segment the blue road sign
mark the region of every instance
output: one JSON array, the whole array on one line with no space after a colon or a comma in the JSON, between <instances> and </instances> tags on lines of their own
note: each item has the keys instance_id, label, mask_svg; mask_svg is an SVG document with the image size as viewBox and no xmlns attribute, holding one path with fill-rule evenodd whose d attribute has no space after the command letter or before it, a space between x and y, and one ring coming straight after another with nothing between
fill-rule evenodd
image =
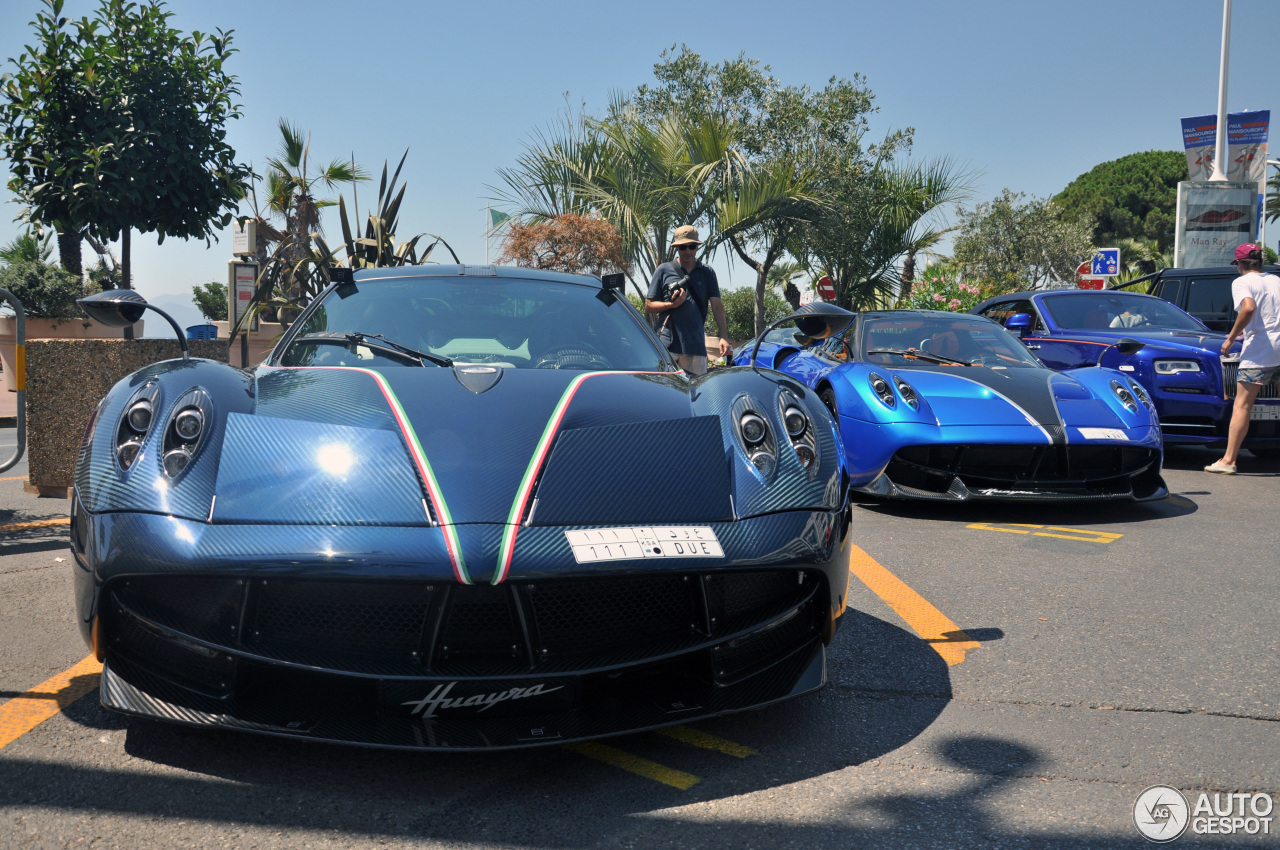
<instances>
[{"instance_id":1,"label":"blue road sign","mask_svg":"<svg viewBox=\"0 0 1280 850\"><path fill-rule=\"evenodd\" d=\"M1120 248L1105 248L1096 250L1091 262L1091 275L1117 275L1120 271Z\"/></svg>"}]
</instances>

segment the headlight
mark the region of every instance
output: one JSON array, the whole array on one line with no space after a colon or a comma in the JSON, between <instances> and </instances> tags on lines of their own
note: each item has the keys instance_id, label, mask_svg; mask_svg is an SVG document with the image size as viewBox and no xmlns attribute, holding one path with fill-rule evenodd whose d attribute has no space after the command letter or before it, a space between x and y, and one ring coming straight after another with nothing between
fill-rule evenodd
<instances>
[{"instance_id":1,"label":"headlight","mask_svg":"<svg viewBox=\"0 0 1280 850\"><path fill-rule=\"evenodd\" d=\"M767 478L772 475L776 461L773 455L764 451L754 452L750 457L750 461L762 475Z\"/></svg>"},{"instance_id":2,"label":"headlight","mask_svg":"<svg viewBox=\"0 0 1280 850\"><path fill-rule=\"evenodd\" d=\"M165 473L171 478L178 476L185 469L192 459L192 455L184 448L178 448L165 453L163 460Z\"/></svg>"},{"instance_id":3,"label":"headlight","mask_svg":"<svg viewBox=\"0 0 1280 850\"><path fill-rule=\"evenodd\" d=\"M118 445L116 452L117 458L122 468L127 469L133 464L141 450L142 446L141 440L137 439L132 439Z\"/></svg>"},{"instance_id":4,"label":"headlight","mask_svg":"<svg viewBox=\"0 0 1280 850\"><path fill-rule=\"evenodd\" d=\"M895 384L905 403L914 410L919 410L919 399L913 387L905 381L899 377L895 376Z\"/></svg>"},{"instance_id":5,"label":"headlight","mask_svg":"<svg viewBox=\"0 0 1280 850\"><path fill-rule=\"evenodd\" d=\"M149 428L152 420L152 403L147 399L140 399L130 407L126 417L129 427L139 434L145 434Z\"/></svg>"},{"instance_id":6,"label":"headlight","mask_svg":"<svg viewBox=\"0 0 1280 850\"><path fill-rule=\"evenodd\" d=\"M1131 379L1129 382L1129 388L1141 403L1149 410L1154 408L1148 395L1141 385Z\"/></svg>"},{"instance_id":7,"label":"headlight","mask_svg":"<svg viewBox=\"0 0 1280 850\"><path fill-rule=\"evenodd\" d=\"M1154 366L1156 374L1169 375L1183 373L1197 373L1202 371L1199 362L1192 360L1154 360Z\"/></svg>"},{"instance_id":8,"label":"headlight","mask_svg":"<svg viewBox=\"0 0 1280 850\"><path fill-rule=\"evenodd\" d=\"M202 413L197 407L188 407L178 413L174 423L175 432L184 440L195 440L202 431L204 418Z\"/></svg>"},{"instance_id":9,"label":"headlight","mask_svg":"<svg viewBox=\"0 0 1280 850\"><path fill-rule=\"evenodd\" d=\"M1114 393L1124 407L1135 414L1138 410L1138 404L1130 390L1118 382L1113 380L1111 383L1111 387Z\"/></svg>"},{"instance_id":10,"label":"headlight","mask_svg":"<svg viewBox=\"0 0 1280 850\"><path fill-rule=\"evenodd\" d=\"M896 401L894 394L888 383L883 377L876 373L869 374L869 381L873 390L879 398L882 403L891 408L895 407Z\"/></svg>"},{"instance_id":11,"label":"headlight","mask_svg":"<svg viewBox=\"0 0 1280 850\"><path fill-rule=\"evenodd\" d=\"M767 426L762 417L755 413L750 412L743 415L738 421L743 439L750 445L755 445L761 443L767 434Z\"/></svg>"},{"instance_id":12,"label":"headlight","mask_svg":"<svg viewBox=\"0 0 1280 850\"><path fill-rule=\"evenodd\" d=\"M788 435L793 439L802 436L808 427L808 419L805 413L799 408L795 406L788 406L784 412L784 422Z\"/></svg>"}]
</instances>

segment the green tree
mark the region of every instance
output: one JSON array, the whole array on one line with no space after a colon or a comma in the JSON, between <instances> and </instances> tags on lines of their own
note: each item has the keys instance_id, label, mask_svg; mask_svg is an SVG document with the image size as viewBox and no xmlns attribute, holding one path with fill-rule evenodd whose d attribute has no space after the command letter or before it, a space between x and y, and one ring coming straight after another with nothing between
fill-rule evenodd
<instances>
[{"instance_id":1,"label":"green tree","mask_svg":"<svg viewBox=\"0 0 1280 850\"><path fill-rule=\"evenodd\" d=\"M1155 239L1161 252L1170 250L1174 243L1177 183L1189 179L1185 153L1176 151L1148 151L1132 154L1098 165L1072 182L1053 199L1063 219L1083 224L1090 229L1093 245L1101 247L1113 247L1123 238Z\"/></svg>"},{"instance_id":2,"label":"green tree","mask_svg":"<svg viewBox=\"0 0 1280 850\"><path fill-rule=\"evenodd\" d=\"M193 287L193 302L205 318L210 321L226 321L228 317L228 307L227 286L219 282L214 281Z\"/></svg>"},{"instance_id":3,"label":"green tree","mask_svg":"<svg viewBox=\"0 0 1280 850\"><path fill-rule=\"evenodd\" d=\"M733 291L722 292L722 302L725 309L728 333L730 339L738 342L753 338L756 334L755 325L755 287L744 287ZM783 317L792 312L790 304L772 290L765 294L765 319L766 325ZM719 332L714 323L714 319L709 313L706 325L706 334L716 336Z\"/></svg>"},{"instance_id":4,"label":"green tree","mask_svg":"<svg viewBox=\"0 0 1280 850\"><path fill-rule=\"evenodd\" d=\"M1079 222L1061 217L1054 202L1014 193L1007 188L991 203L981 203L971 210L959 209L959 234L955 240L954 255L969 282L994 289L992 294L1026 288L1048 288L1073 282L1076 267L1093 252L1089 229Z\"/></svg>"},{"instance_id":5,"label":"green tree","mask_svg":"<svg viewBox=\"0 0 1280 850\"><path fill-rule=\"evenodd\" d=\"M63 0L45 0L48 9L34 22L40 48L31 48L14 61L19 71L5 80L0 136L14 176L9 185L28 206L21 215L27 220L52 226L75 241L75 250L61 249L64 265L77 274L81 269L78 254L81 233L103 240L122 239L121 286L130 286L130 235L133 229L159 237L208 238L229 222L242 196L249 172L226 142L226 123L240 115L237 81L223 66L232 53L230 33L186 35L170 26L171 13L156 1L139 5L127 0L102 0L93 19L79 20L74 38L61 14Z\"/></svg>"},{"instance_id":6,"label":"green tree","mask_svg":"<svg viewBox=\"0 0 1280 850\"><path fill-rule=\"evenodd\" d=\"M88 293L92 284L86 285L82 278L61 268L38 261L23 260L0 267L0 287L10 292L22 303L25 314L30 318L68 319L84 315L76 301Z\"/></svg>"}]
</instances>

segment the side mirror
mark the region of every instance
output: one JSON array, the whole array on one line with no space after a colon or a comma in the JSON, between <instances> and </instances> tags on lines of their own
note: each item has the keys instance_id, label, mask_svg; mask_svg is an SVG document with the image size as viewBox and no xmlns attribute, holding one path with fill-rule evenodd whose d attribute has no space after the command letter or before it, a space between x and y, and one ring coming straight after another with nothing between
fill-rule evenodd
<instances>
[{"instance_id":1,"label":"side mirror","mask_svg":"<svg viewBox=\"0 0 1280 850\"><path fill-rule=\"evenodd\" d=\"M175 331L180 344L184 360L189 359L189 349L185 335L179 325L168 313L148 303L145 298L133 290L115 289L105 291L81 298L76 301L91 319L111 327L124 327L136 323L147 309L157 312L168 321Z\"/></svg>"},{"instance_id":2,"label":"side mirror","mask_svg":"<svg viewBox=\"0 0 1280 850\"><path fill-rule=\"evenodd\" d=\"M620 295L623 295L625 290L625 275L621 273L604 274L601 278L604 289L614 291Z\"/></svg>"},{"instance_id":3,"label":"side mirror","mask_svg":"<svg viewBox=\"0 0 1280 850\"><path fill-rule=\"evenodd\" d=\"M828 302L813 302L802 306L794 313L772 323L758 336L749 361L754 369L758 369L756 358L761 343L769 331L789 321L794 321L800 334L812 341L842 334L848 328L857 315Z\"/></svg>"},{"instance_id":4,"label":"side mirror","mask_svg":"<svg viewBox=\"0 0 1280 850\"><path fill-rule=\"evenodd\" d=\"M1146 344L1137 340L1130 338L1122 338L1111 345L1106 347L1099 355L1096 365L1101 367L1106 354L1113 348L1123 355L1130 355L1135 354L1144 348Z\"/></svg>"},{"instance_id":5,"label":"side mirror","mask_svg":"<svg viewBox=\"0 0 1280 850\"><path fill-rule=\"evenodd\" d=\"M1032 319L1029 313L1018 313L1009 316L1004 325L1006 329L1017 334L1020 339L1026 335L1032 329Z\"/></svg>"}]
</instances>

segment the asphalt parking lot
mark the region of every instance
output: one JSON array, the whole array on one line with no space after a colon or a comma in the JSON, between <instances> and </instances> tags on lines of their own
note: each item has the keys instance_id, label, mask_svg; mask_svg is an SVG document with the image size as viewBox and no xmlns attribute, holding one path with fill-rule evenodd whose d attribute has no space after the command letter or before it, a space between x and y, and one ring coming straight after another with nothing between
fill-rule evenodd
<instances>
[{"instance_id":1,"label":"asphalt parking lot","mask_svg":"<svg viewBox=\"0 0 1280 850\"><path fill-rule=\"evenodd\" d=\"M1132 821L1135 800L1149 785L1170 784L1195 804L1199 793L1280 793L1280 641L1276 629L1276 486L1280 464L1244 458L1241 475L1220 478L1199 471L1214 453L1184 449L1165 460L1171 499L1143 505L932 506L862 503L855 508L855 574L850 611L829 651L830 686L820 693L757 712L590 744L481 755L391 753L186 729L124 719L99 708L92 665L76 668L88 653L73 622L65 502L23 493L21 466L0 477L0 846L513 847L1147 847ZM1188 832L1174 846L1275 846L1277 835L1194 835ZM14 430L0 430L0 457L10 456Z\"/></svg>"}]
</instances>

